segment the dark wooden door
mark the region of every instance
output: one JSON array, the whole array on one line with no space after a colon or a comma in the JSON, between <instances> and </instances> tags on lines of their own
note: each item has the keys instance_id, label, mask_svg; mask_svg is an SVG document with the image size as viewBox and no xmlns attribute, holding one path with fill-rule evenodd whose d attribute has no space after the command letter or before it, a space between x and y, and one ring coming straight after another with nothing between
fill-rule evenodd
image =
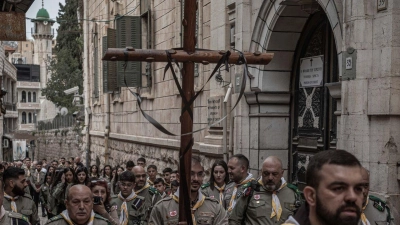
<instances>
[{"instance_id":1,"label":"dark wooden door","mask_svg":"<svg viewBox=\"0 0 400 225\"><path fill-rule=\"evenodd\" d=\"M292 129L291 138L292 168L292 182L298 184L301 189L305 184L305 171L311 157L316 153L322 150L336 148L336 118L334 114L336 104L329 94L324 83L338 82L338 68L336 47L331 27L327 18L323 12L319 12L311 15L303 31L296 50L294 68L294 79L292 95L292 118L291 123ZM303 80L310 75L305 75L304 71L312 70L318 71L311 75L317 76L320 75L320 83L314 80L315 85L309 85ZM314 66L320 61L320 70ZM309 63L305 66L301 64ZM313 81L308 82L313 84Z\"/></svg>"}]
</instances>

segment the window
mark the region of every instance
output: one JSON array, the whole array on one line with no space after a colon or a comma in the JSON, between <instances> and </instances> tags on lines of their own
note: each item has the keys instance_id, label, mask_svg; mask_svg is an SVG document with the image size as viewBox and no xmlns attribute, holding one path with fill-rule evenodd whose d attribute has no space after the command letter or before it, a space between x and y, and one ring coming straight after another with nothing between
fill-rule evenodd
<instances>
[{"instance_id":1,"label":"window","mask_svg":"<svg viewBox=\"0 0 400 225\"><path fill-rule=\"evenodd\" d=\"M22 119L21 124L26 124L26 112L22 112Z\"/></svg>"},{"instance_id":2,"label":"window","mask_svg":"<svg viewBox=\"0 0 400 225\"><path fill-rule=\"evenodd\" d=\"M33 92L33 102L36 102L36 92Z\"/></svg>"},{"instance_id":3,"label":"window","mask_svg":"<svg viewBox=\"0 0 400 225\"><path fill-rule=\"evenodd\" d=\"M21 102L26 102L26 92L24 91L22 91L22 97Z\"/></svg>"},{"instance_id":4,"label":"window","mask_svg":"<svg viewBox=\"0 0 400 225\"><path fill-rule=\"evenodd\" d=\"M28 47L28 44L26 44L26 47Z\"/></svg>"},{"instance_id":5,"label":"window","mask_svg":"<svg viewBox=\"0 0 400 225\"><path fill-rule=\"evenodd\" d=\"M31 102L31 92L28 92L28 102Z\"/></svg>"},{"instance_id":6,"label":"window","mask_svg":"<svg viewBox=\"0 0 400 225\"><path fill-rule=\"evenodd\" d=\"M36 123L37 119L37 114L36 111L33 115L33 123L37 124Z\"/></svg>"},{"instance_id":7,"label":"window","mask_svg":"<svg viewBox=\"0 0 400 225\"><path fill-rule=\"evenodd\" d=\"M28 123L32 123L32 113L28 113Z\"/></svg>"}]
</instances>

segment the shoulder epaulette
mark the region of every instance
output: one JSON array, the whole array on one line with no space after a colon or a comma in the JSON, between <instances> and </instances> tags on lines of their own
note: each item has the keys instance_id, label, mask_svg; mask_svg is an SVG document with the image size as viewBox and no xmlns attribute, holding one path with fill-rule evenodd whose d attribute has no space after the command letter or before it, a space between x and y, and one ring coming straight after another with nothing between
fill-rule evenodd
<instances>
[{"instance_id":1,"label":"shoulder epaulette","mask_svg":"<svg viewBox=\"0 0 400 225\"><path fill-rule=\"evenodd\" d=\"M202 185L201 188L202 189L204 189L210 186L210 183L206 183Z\"/></svg>"},{"instance_id":2,"label":"shoulder epaulette","mask_svg":"<svg viewBox=\"0 0 400 225\"><path fill-rule=\"evenodd\" d=\"M384 212L386 208L387 213L387 217L386 222L389 224L392 219L390 209L387 204L386 201L382 200L379 198L375 196L371 195L369 195L369 199L374 202L373 205L373 207L377 209L378 211L383 212Z\"/></svg>"},{"instance_id":3,"label":"shoulder epaulette","mask_svg":"<svg viewBox=\"0 0 400 225\"><path fill-rule=\"evenodd\" d=\"M149 192L154 195L155 194L161 195L160 194L157 189L153 187L149 187Z\"/></svg>"},{"instance_id":4,"label":"shoulder epaulette","mask_svg":"<svg viewBox=\"0 0 400 225\"><path fill-rule=\"evenodd\" d=\"M29 223L29 218L19 213L12 212L8 212L8 216L12 218L19 219L23 220Z\"/></svg>"},{"instance_id":5,"label":"shoulder epaulette","mask_svg":"<svg viewBox=\"0 0 400 225\"><path fill-rule=\"evenodd\" d=\"M303 194L298 188L296 185L289 183L287 183L287 187L292 190L294 191L295 195L295 202L296 200L295 205L297 209L299 207L305 202Z\"/></svg>"},{"instance_id":6,"label":"shoulder epaulette","mask_svg":"<svg viewBox=\"0 0 400 225\"><path fill-rule=\"evenodd\" d=\"M59 214L59 215L53 217L48 220L50 222L56 221L64 218Z\"/></svg>"}]
</instances>

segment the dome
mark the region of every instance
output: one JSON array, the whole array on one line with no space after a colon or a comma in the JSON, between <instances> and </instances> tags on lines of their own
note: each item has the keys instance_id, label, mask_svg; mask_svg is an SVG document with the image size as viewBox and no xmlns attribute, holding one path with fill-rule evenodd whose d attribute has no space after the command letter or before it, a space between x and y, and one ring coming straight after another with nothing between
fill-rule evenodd
<instances>
[{"instance_id":1,"label":"dome","mask_svg":"<svg viewBox=\"0 0 400 225\"><path fill-rule=\"evenodd\" d=\"M50 18L49 14L47 10L43 8L41 8L38 12L36 16L36 19L48 19Z\"/></svg>"}]
</instances>

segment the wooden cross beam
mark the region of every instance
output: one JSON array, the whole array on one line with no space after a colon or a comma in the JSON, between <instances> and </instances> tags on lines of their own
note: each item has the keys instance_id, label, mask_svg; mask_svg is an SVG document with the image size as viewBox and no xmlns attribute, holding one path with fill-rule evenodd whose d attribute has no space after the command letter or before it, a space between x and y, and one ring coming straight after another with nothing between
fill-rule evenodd
<instances>
[{"instance_id":1,"label":"wooden cross beam","mask_svg":"<svg viewBox=\"0 0 400 225\"><path fill-rule=\"evenodd\" d=\"M209 64L210 63L217 63L225 53L225 51L195 50L196 40L195 36L197 1L191 0L185 0L184 7L184 18L182 22L184 29L184 41L182 50L178 50L174 49L168 50L169 55L177 62L183 62L183 67L182 86L183 94L182 98L187 98L182 100L182 110L186 107L184 102L188 102L194 95L194 67L195 63ZM181 176L181 181L179 191L179 225L192 224L190 201L191 163L193 139L192 134L181 136L179 159L179 172ZM142 49L135 49L128 47L124 49L109 48L102 60L117 61L136 61L159 62L168 62L167 53L165 50ZM267 65L272 59L274 54L257 52L251 53L243 53L248 65L249 64ZM185 110L180 118L181 124L181 135L193 132L193 122L188 110ZM240 54L232 51L228 61L229 64L244 64L240 60ZM189 107L193 112L193 103Z\"/></svg>"},{"instance_id":2,"label":"wooden cross beam","mask_svg":"<svg viewBox=\"0 0 400 225\"><path fill-rule=\"evenodd\" d=\"M167 56L167 52L164 50L142 49L134 49L129 47L125 49L117 48L109 48L104 55L103 60L116 61L123 61L126 59L125 52L127 55L127 60L130 61L163 62L168 62ZM176 62L188 63L189 62L206 64L213 63L217 63L221 57L226 51L222 50L218 51L206 50L197 50L193 53L189 53L183 50L176 50L172 49L167 51ZM245 57L248 64L254 64L263 65L267 64L271 61L273 57L273 53L262 53L257 51L253 53L248 52L244 52L243 55ZM228 64L243 64L243 62L239 62L240 53L236 52L232 52L228 60Z\"/></svg>"}]
</instances>

